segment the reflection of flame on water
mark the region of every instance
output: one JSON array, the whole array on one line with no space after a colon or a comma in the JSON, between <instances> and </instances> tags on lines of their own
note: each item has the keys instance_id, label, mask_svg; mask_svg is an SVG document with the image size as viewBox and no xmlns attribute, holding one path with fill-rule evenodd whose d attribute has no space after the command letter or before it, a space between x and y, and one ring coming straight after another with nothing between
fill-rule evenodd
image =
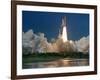
<instances>
[{"instance_id":1,"label":"reflection of flame on water","mask_svg":"<svg viewBox=\"0 0 100 80\"><path fill-rule=\"evenodd\" d=\"M89 64L89 60L87 59L69 59L65 58L67 59L61 59L53 61L47 62L38 62L30 63L26 63L25 62L24 67L29 68L48 68L61 67L67 67L71 66L69 67L74 66L88 66Z\"/></svg>"},{"instance_id":2,"label":"reflection of flame on water","mask_svg":"<svg viewBox=\"0 0 100 80\"><path fill-rule=\"evenodd\" d=\"M66 42L68 40L67 37L67 33L66 26L64 26L62 32L62 38L63 42Z\"/></svg>"}]
</instances>

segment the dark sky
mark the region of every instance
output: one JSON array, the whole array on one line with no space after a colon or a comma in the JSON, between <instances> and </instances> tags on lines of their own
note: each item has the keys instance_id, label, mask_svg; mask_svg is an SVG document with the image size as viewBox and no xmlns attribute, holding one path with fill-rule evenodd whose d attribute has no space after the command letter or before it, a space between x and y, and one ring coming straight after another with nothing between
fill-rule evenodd
<instances>
[{"instance_id":1,"label":"dark sky","mask_svg":"<svg viewBox=\"0 0 100 80\"><path fill-rule=\"evenodd\" d=\"M46 36L48 40L52 39L53 38L57 38L58 34L59 34L59 30L61 26L62 19L65 15L67 20L66 22L67 24L68 38L70 40L78 40L82 37L84 36L88 36L89 34L89 14L72 13L60 13L56 12L58 13L54 12L43 12L27 11L22 11L22 21L23 31L25 32L29 30L30 29L32 29L34 33L38 34L40 32L45 34L45 38Z\"/></svg>"}]
</instances>

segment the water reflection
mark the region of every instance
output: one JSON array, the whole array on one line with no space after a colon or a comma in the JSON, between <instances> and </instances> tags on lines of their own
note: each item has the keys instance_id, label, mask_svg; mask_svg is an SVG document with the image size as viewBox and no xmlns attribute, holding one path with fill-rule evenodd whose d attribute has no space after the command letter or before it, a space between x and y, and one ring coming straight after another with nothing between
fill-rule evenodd
<instances>
[{"instance_id":1,"label":"water reflection","mask_svg":"<svg viewBox=\"0 0 100 80\"><path fill-rule=\"evenodd\" d=\"M37 62L24 64L23 67L24 69L29 68L45 68L58 67L62 67L75 66L85 66L89 65L89 60L87 59L59 59L59 60L47 62Z\"/></svg>"}]
</instances>

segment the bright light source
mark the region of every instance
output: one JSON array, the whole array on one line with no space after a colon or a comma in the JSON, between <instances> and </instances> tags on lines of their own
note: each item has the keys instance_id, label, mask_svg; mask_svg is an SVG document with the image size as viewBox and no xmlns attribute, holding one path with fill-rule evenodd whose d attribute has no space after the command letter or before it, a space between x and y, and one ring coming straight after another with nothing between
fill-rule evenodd
<instances>
[{"instance_id":1,"label":"bright light source","mask_svg":"<svg viewBox=\"0 0 100 80\"><path fill-rule=\"evenodd\" d=\"M62 38L63 42L66 42L68 40L67 37L67 33L66 26L64 26L62 32Z\"/></svg>"}]
</instances>

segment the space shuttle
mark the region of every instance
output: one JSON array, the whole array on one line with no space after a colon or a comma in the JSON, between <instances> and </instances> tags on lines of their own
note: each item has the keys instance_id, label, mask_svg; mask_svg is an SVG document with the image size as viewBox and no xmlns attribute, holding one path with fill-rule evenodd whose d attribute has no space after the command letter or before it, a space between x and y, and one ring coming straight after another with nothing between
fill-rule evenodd
<instances>
[{"instance_id":1,"label":"space shuttle","mask_svg":"<svg viewBox=\"0 0 100 80\"><path fill-rule=\"evenodd\" d=\"M59 37L64 37L67 41L67 26L66 21L66 17L65 15L62 19L61 28L60 26L59 33Z\"/></svg>"},{"instance_id":2,"label":"space shuttle","mask_svg":"<svg viewBox=\"0 0 100 80\"><path fill-rule=\"evenodd\" d=\"M63 31L63 27L66 27L66 17L65 15L62 19L62 21L59 31L59 35L61 35Z\"/></svg>"}]
</instances>

